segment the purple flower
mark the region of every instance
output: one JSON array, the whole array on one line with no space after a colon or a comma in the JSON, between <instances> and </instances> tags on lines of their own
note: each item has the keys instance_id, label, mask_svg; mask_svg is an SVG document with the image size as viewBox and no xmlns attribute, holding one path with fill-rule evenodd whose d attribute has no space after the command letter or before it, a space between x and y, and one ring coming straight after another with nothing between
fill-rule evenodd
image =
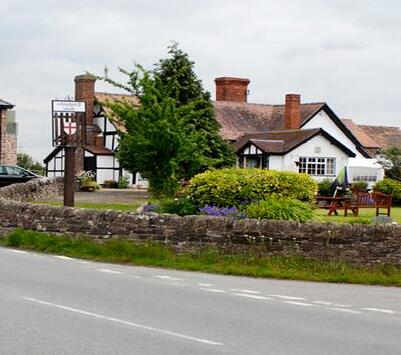
<instances>
[{"instance_id":1,"label":"purple flower","mask_svg":"<svg viewBox=\"0 0 401 355\"><path fill-rule=\"evenodd\" d=\"M246 218L246 214L239 211L238 210L235 206L229 207L222 207L206 205L202 208L198 209L201 214L212 216L222 217L241 218Z\"/></svg>"},{"instance_id":2,"label":"purple flower","mask_svg":"<svg viewBox=\"0 0 401 355\"><path fill-rule=\"evenodd\" d=\"M142 207L142 212L150 212L157 211L160 207L158 205L152 204L147 204Z\"/></svg>"}]
</instances>

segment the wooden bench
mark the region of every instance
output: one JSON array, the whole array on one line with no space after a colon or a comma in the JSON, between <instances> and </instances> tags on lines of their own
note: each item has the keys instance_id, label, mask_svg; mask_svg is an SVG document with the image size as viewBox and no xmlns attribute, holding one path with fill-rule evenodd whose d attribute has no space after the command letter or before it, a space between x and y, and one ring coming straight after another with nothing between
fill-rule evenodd
<instances>
[{"instance_id":1,"label":"wooden bench","mask_svg":"<svg viewBox=\"0 0 401 355\"><path fill-rule=\"evenodd\" d=\"M371 193L364 193L356 195L355 199L350 200L346 203L344 215L347 216L348 210L351 210L354 216L358 216L360 208L376 208L376 216L381 214L390 217L391 211L392 200L392 196L384 193L378 192L373 192ZM380 209L386 209L387 211L383 213L380 213Z\"/></svg>"}]
</instances>

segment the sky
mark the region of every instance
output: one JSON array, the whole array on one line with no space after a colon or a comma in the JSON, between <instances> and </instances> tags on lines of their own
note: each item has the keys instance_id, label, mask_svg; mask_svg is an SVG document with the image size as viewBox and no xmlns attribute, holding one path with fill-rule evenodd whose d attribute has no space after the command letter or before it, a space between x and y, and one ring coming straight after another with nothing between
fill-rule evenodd
<instances>
[{"instance_id":1,"label":"sky","mask_svg":"<svg viewBox=\"0 0 401 355\"><path fill-rule=\"evenodd\" d=\"M51 100L66 98L74 93L73 76L87 72L102 75L107 64L109 78L125 81L118 71L119 67L130 69L136 62L150 69L159 59L167 56L167 47L175 40L195 63L195 70L207 90L215 95L214 78L222 76L235 76L251 79L249 102L272 104L283 104L285 93L300 93L302 102L327 102L340 118L352 118L356 123L401 126L401 0L158 0L116 0L112 1L96 0L65 1L37 0L0 0L0 98L15 104L19 124L18 149L31 155L41 161L51 150ZM98 82L96 91L117 92L114 88Z\"/></svg>"}]
</instances>

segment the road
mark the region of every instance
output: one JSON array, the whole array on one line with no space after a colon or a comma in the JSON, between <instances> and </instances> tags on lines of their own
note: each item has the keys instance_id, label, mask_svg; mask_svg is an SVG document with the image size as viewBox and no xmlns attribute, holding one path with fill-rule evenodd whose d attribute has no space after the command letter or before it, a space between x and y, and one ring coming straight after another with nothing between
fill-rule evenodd
<instances>
[{"instance_id":1,"label":"road","mask_svg":"<svg viewBox=\"0 0 401 355\"><path fill-rule=\"evenodd\" d=\"M105 264L9 249L0 248L0 354L161 354L165 355L192 354L308 354L401 355L401 289L245 278L151 268Z\"/></svg>"}]
</instances>

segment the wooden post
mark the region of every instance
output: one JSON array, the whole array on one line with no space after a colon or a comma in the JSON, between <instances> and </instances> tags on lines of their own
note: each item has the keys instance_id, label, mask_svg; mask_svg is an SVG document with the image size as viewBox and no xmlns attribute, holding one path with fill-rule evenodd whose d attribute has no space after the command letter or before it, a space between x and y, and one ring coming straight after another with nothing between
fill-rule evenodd
<instances>
[{"instance_id":1,"label":"wooden post","mask_svg":"<svg viewBox=\"0 0 401 355\"><path fill-rule=\"evenodd\" d=\"M75 180L75 161L76 147L71 147L65 146L65 156L64 179L64 206L74 207Z\"/></svg>"}]
</instances>

